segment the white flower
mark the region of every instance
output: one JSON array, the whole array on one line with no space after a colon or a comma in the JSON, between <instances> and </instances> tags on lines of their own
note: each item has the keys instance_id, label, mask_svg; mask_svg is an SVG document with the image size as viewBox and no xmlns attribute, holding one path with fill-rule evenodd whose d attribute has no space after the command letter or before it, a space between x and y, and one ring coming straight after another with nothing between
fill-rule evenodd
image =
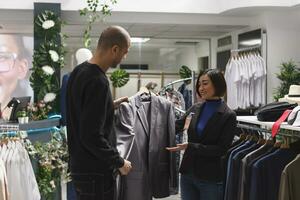
<instances>
[{"instance_id":1,"label":"white flower","mask_svg":"<svg viewBox=\"0 0 300 200\"><path fill-rule=\"evenodd\" d=\"M52 28L55 24L53 20L47 20L43 22L42 27L44 29L48 29Z\"/></svg>"},{"instance_id":2,"label":"white flower","mask_svg":"<svg viewBox=\"0 0 300 200\"><path fill-rule=\"evenodd\" d=\"M53 190L54 189L56 188L55 183L52 179L50 182L50 184Z\"/></svg>"},{"instance_id":3,"label":"white flower","mask_svg":"<svg viewBox=\"0 0 300 200\"><path fill-rule=\"evenodd\" d=\"M51 67L47 65L46 65L42 67L42 69L46 75L53 75L54 71L55 70Z\"/></svg>"},{"instance_id":4,"label":"white flower","mask_svg":"<svg viewBox=\"0 0 300 200\"><path fill-rule=\"evenodd\" d=\"M44 100L43 98L44 102L47 102L45 103L50 102L51 102L56 98L56 94L54 93L48 93L44 96Z\"/></svg>"},{"instance_id":5,"label":"white flower","mask_svg":"<svg viewBox=\"0 0 300 200\"><path fill-rule=\"evenodd\" d=\"M59 56L57 52L53 50L49 50L49 55L50 53L51 59L55 62L57 62L59 58Z\"/></svg>"}]
</instances>

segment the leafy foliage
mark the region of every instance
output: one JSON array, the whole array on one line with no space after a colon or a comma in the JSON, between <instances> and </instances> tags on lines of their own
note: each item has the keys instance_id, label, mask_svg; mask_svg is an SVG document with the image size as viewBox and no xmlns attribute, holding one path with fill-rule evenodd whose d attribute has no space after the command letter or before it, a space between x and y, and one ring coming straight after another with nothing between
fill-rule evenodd
<instances>
[{"instance_id":1,"label":"leafy foliage","mask_svg":"<svg viewBox=\"0 0 300 200\"><path fill-rule=\"evenodd\" d=\"M53 108L49 105L45 105L47 104L43 101L39 101L41 102L34 103L29 105L27 108L28 115L30 119L35 121L36 120L43 120L48 118L48 114L51 110Z\"/></svg>"},{"instance_id":2,"label":"leafy foliage","mask_svg":"<svg viewBox=\"0 0 300 200\"><path fill-rule=\"evenodd\" d=\"M64 65L64 60L65 50L63 41L66 36L60 34L61 26L65 24L58 16L51 11L47 10L39 14L35 19L35 25L34 30L36 35L42 42L39 46L34 52L33 59L33 66L31 75L30 79L31 87L33 88L35 96L35 101L38 102L44 100L45 95L49 93L53 93L57 94L55 99L51 102L46 102L51 106L52 110L49 112L59 112L59 98L58 98L60 87L59 76L60 78L60 70ZM55 72L51 75L42 69L46 66ZM57 45L62 39L62 45Z\"/></svg>"},{"instance_id":3,"label":"leafy foliage","mask_svg":"<svg viewBox=\"0 0 300 200\"><path fill-rule=\"evenodd\" d=\"M63 56L61 47L53 43L49 42L50 43L45 43L41 45L40 46L34 53L33 58L33 71L30 78L31 85L34 91L38 101L43 99L46 94L50 92L53 92L58 94L60 89L59 80L59 72L61 67L62 69L64 62L64 58ZM55 71L53 75L48 75L43 71L42 67L47 65L51 66ZM56 63L52 60L50 55L49 50L53 50L59 54L57 55L60 55L59 59Z\"/></svg>"},{"instance_id":4,"label":"leafy foliage","mask_svg":"<svg viewBox=\"0 0 300 200\"><path fill-rule=\"evenodd\" d=\"M48 143L44 144L38 142L33 145L27 141L26 148L30 156L38 161L37 181L42 197L47 200L53 200L53 195L57 189L56 186L60 184L61 175L65 180L69 180L69 175L67 171L68 169L68 153L67 146L65 138L65 132L58 132L53 133L52 139Z\"/></svg>"},{"instance_id":5,"label":"leafy foliage","mask_svg":"<svg viewBox=\"0 0 300 200\"><path fill-rule=\"evenodd\" d=\"M117 69L119 70L116 70L111 74L110 79L112 81L113 87L121 87L125 85L129 80L129 72L128 74L125 70L121 69Z\"/></svg>"},{"instance_id":6,"label":"leafy foliage","mask_svg":"<svg viewBox=\"0 0 300 200\"><path fill-rule=\"evenodd\" d=\"M35 97L34 105L29 105L28 110L29 117L33 120L37 120L46 119L50 112L59 112L59 101L60 85L59 80L60 74L60 70L64 65L64 61L65 49L64 40L67 36L60 34L61 26L65 24L56 14L51 11L47 10L41 13L35 18L34 31L35 35L41 42L40 44L34 52L33 59L33 66L30 79L30 83L34 91ZM54 191L56 190L56 185L59 185L61 175L67 174L67 159L68 155L66 142L62 139L60 132L52 134L54 135L50 142L45 144L38 143L33 147L27 148L29 154L38 160L38 170L36 176L40 192L41 192L43 199L52 200Z\"/></svg>"},{"instance_id":7,"label":"leafy foliage","mask_svg":"<svg viewBox=\"0 0 300 200\"><path fill-rule=\"evenodd\" d=\"M105 16L111 15L111 10L110 5L105 2L103 3L98 0L87 0L87 7L83 8L84 9L79 10L80 16L86 16L87 21L87 25L83 35L84 47L86 48L90 48L91 42L91 36L92 24L96 22L101 19L101 15L103 18L102 18L103 20ZM110 0L108 1L112 4L116 4L117 2L117 0ZM100 12L96 11L99 10L100 10Z\"/></svg>"},{"instance_id":8,"label":"leafy foliage","mask_svg":"<svg viewBox=\"0 0 300 200\"><path fill-rule=\"evenodd\" d=\"M192 72L186 65L182 65L179 71L179 74L181 79L190 78L192 77ZM189 84L192 82L189 80L184 82L187 84Z\"/></svg>"},{"instance_id":9,"label":"leafy foliage","mask_svg":"<svg viewBox=\"0 0 300 200\"><path fill-rule=\"evenodd\" d=\"M294 85L300 85L300 72L296 65L293 61L288 61L290 62L283 62L280 67L280 73L278 73L276 74L277 78L281 81L281 85L276 89L273 96L276 101L280 98L284 97L284 95L288 94L290 85L296 84Z\"/></svg>"},{"instance_id":10,"label":"leafy foliage","mask_svg":"<svg viewBox=\"0 0 300 200\"><path fill-rule=\"evenodd\" d=\"M60 33L61 29L61 25L64 23L57 17L58 16L51 11L47 10L42 13L38 15L35 19L34 24L35 22L34 30L35 34L39 37L45 38L45 42L47 40L52 40L57 38L58 37L57 33ZM54 25L47 29L43 28L43 25L45 25L45 21L47 23L46 21L51 21L55 24Z\"/></svg>"},{"instance_id":11,"label":"leafy foliage","mask_svg":"<svg viewBox=\"0 0 300 200\"><path fill-rule=\"evenodd\" d=\"M192 75L192 73L188 66L183 65L183 67L182 65L179 71L180 78L185 79L186 78L190 78Z\"/></svg>"}]
</instances>

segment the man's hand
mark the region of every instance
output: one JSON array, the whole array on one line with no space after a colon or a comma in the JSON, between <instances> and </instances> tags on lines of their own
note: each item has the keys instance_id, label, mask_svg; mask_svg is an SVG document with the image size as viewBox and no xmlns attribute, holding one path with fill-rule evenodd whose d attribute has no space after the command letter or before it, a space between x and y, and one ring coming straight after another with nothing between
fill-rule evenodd
<instances>
[{"instance_id":1,"label":"man's hand","mask_svg":"<svg viewBox=\"0 0 300 200\"><path fill-rule=\"evenodd\" d=\"M122 176L123 175L127 175L130 171L132 169L131 162L127 160L124 159L124 163L123 167L119 168L119 170Z\"/></svg>"},{"instance_id":2,"label":"man's hand","mask_svg":"<svg viewBox=\"0 0 300 200\"><path fill-rule=\"evenodd\" d=\"M165 149L171 152L174 152L182 150L185 150L187 148L188 144L189 143L184 143L180 144L176 144L178 145L175 147L168 147Z\"/></svg>"},{"instance_id":3,"label":"man's hand","mask_svg":"<svg viewBox=\"0 0 300 200\"><path fill-rule=\"evenodd\" d=\"M118 99L114 100L113 105L114 103L114 109L117 109L120 105L122 102L128 102L128 97L126 96L127 97L122 97Z\"/></svg>"}]
</instances>

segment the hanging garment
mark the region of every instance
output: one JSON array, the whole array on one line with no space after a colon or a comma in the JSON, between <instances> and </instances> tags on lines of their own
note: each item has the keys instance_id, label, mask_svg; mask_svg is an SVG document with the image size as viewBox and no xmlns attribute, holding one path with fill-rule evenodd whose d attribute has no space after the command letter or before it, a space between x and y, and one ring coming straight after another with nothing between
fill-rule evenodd
<instances>
[{"instance_id":1,"label":"hanging garment","mask_svg":"<svg viewBox=\"0 0 300 200\"><path fill-rule=\"evenodd\" d=\"M6 174L0 174L1 186L0 196L0 200L3 197L2 194L7 194L7 199L12 200L28 199L33 200L40 200L41 198L35 176L28 153L23 145L20 141L9 140L2 144L0 153L1 161L3 161L3 165L0 163L0 172L4 167ZM3 189L3 182L5 186Z\"/></svg>"},{"instance_id":2,"label":"hanging garment","mask_svg":"<svg viewBox=\"0 0 300 200\"><path fill-rule=\"evenodd\" d=\"M237 170L235 165L233 165L233 160L234 156L238 154L241 151L246 149L250 147L255 143L251 141L248 141L246 142L238 147L232 151L229 157L227 169L226 181L225 192L224 200L232 200L236 194L237 192L237 190L234 183L237 178L239 174L234 172Z\"/></svg>"},{"instance_id":3,"label":"hanging garment","mask_svg":"<svg viewBox=\"0 0 300 200\"><path fill-rule=\"evenodd\" d=\"M300 174L299 170L300 168L300 153L296 158L285 167L281 175L280 187L279 192L279 200L299 200L300 198L300 192L299 187L300 189Z\"/></svg>"},{"instance_id":4,"label":"hanging garment","mask_svg":"<svg viewBox=\"0 0 300 200\"><path fill-rule=\"evenodd\" d=\"M193 96L192 91L188 89L186 84L184 82L178 89L178 90L183 96L185 104L185 110L188 110L192 105L192 100Z\"/></svg>"},{"instance_id":5,"label":"hanging garment","mask_svg":"<svg viewBox=\"0 0 300 200\"><path fill-rule=\"evenodd\" d=\"M6 172L4 164L2 160L0 158L0 200L8 200L9 198L8 193L8 189Z\"/></svg>"},{"instance_id":6,"label":"hanging garment","mask_svg":"<svg viewBox=\"0 0 300 200\"><path fill-rule=\"evenodd\" d=\"M122 157L129 160L132 164L133 168L131 172L126 176L121 176L121 183L119 193L119 199L124 200L151 200L152 197L159 198L163 198L170 195L170 187L176 187L175 156L164 148L171 146L175 146L175 125L173 108L170 102L161 97L152 95L149 97L138 94L128 99L130 103L122 103L118 109L116 125L117 141L117 147Z\"/></svg>"},{"instance_id":7,"label":"hanging garment","mask_svg":"<svg viewBox=\"0 0 300 200\"><path fill-rule=\"evenodd\" d=\"M253 160L261 155L265 153L270 149L272 148L272 145L270 144L266 144L255 150L245 156L242 160L242 176L241 176L239 193L240 199L246 200L248 197L246 196L249 196L248 193L250 185L249 182L249 175L247 172L247 167L250 163Z\"/></svg>"},{"instance_id":8,"label":"hanging garment","mask_svg":"<svg viewBox=\"0 0 300 200\"><path fill-rule=\"evenodd\" d=\"M181 110L185 111L185 101L183 95L178 91L171 89L168 88L164 90L160 92L159 91L159 95L165 98L171 102L173 103L174 108L177 108ZM178 119L184 114L175 109L175 119Z\"/></svg>"},{"instance_id":9,"label":"hanging garment","mask_svg":"<svg viewBox=\"0 0 300 200\"><path fill-rule=\"evenodd\" d=\"M242 55L231 57L228 62L226 66L225 75L224 75L227 85L227 102L228 106L232 109L239 109L237 108L245 109L253 106L257 107L266 103L266 66L263 58L259 55L255 53L247 53L246 55Z\"/></svg>"},{"instance_id":10,"label":"hanging garment","mask_svg":"<svg viewBox=\"0 0 300 200\"><path fill-rule=\"evenodd\" d=\"M278 194L281 174L285 166L295 158L297 154L296 152L290 149L278 149L278 150L262 158L255 163L252 168L252 173L249 200L271 200L278 199Z\"/></svg>"}]
</instances>

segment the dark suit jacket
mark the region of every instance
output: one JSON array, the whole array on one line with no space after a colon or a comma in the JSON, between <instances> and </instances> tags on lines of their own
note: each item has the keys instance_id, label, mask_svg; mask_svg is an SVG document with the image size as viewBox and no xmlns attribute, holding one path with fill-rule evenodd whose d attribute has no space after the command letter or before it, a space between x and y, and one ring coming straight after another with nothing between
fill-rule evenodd
<instances>
[{"instance_id":1,"label":"dark suit jacket","mask_svg":"<svg viewBox=\"0 0 300 200\"><path fill-rule=\"evenodd\" d=\"M128 103L122 103L119 108L118 116L116 125L117 139L117 147L122 157L127 159L132 162L133 169L127 176L123 177L123 194L120 194L120 199L127 200L151 200L152 196L156 198L162 198L170 195L169 190L170 187L176 186L176 181L175 156L166 150L166 147L175 146L175 117L172 105L166 99L152 95L150 101L143 101L139 94L130 98Z\"/></svg>"},{"instance_id":2,"label":"dark suit jacket","mask_svg":"<svg viewBox=\"0 0 300 200\"><path fill-rule=\"evenodd\" d=\"M226 153L230 146L232 142L234 136L237 130L236 127L236 115L223 101L217 110L209 120L206 125L200 137L196 132L196 128L199 117L202 109L203 103L199 103L192 106L181 119L176 121L176 129L178 130L183 129L185 118L192 112L194 113L188 131L188 146L184 154L180 169L181 174L189 174L193 175L202 180L212 181L219 182L223 181L223 173L221 157Z\"/></svg>"}]
</instances>

